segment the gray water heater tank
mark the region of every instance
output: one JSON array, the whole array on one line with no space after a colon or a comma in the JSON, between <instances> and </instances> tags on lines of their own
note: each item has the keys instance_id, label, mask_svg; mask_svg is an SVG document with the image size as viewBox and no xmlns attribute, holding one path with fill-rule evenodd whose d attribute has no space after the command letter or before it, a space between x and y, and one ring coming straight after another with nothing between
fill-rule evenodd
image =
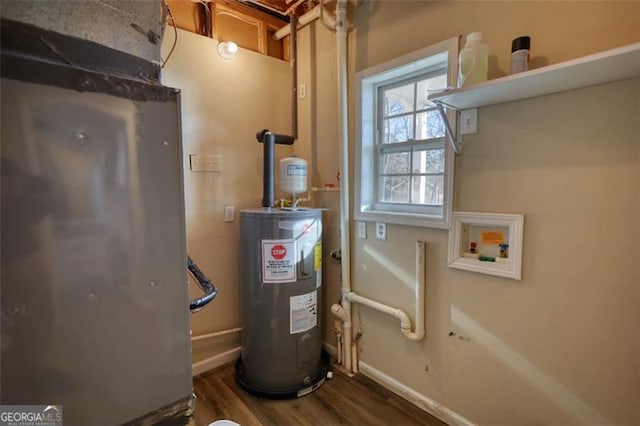
<instances>
[{"instance_id":1,"label":"gray water heater tank","mask_svg":"<svg viewBox=\"0 0 640 426\"><path fill-rule=\"evenodd\" d=\"M241 355L236 364L236 378L241 387L254 395L270 398L291 398L304 395L314 390L323 383L328 367L328 360L321 349L321 340L322 224L321 210L307 209L291 210L268 208L240 211L240 287L242 329L241 338Z\"/></svg>"}]
</instances>

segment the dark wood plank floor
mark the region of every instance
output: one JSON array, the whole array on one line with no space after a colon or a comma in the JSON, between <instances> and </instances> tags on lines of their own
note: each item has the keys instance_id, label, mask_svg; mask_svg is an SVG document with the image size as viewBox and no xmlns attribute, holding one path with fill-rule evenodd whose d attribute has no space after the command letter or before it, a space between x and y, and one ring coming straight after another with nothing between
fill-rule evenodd
<instances>
[{"instance_id":1,"label":"dark wood plank floor","mask_svg":"<svg viewBox=\"0 0 640 426\"><path fill-rule=\"evenodd\" d=\"M198 376L194 381L194 390L197 397L195 416L196 426L205 426L216 420L223 419L232 420L244 426L263 425L268 426L309 425L446 425L444 423L360 374L350 378L335 369L333 379L327 381L316 391L301 398L290 400L265 400L248 395L235 384L233 366L229 365L216 371Z\"/></svg>"}]
</instances>

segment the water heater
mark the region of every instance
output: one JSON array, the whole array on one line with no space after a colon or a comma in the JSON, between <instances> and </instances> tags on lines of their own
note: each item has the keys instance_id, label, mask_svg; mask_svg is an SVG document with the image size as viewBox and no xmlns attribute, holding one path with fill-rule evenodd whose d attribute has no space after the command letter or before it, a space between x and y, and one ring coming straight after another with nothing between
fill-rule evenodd
<instances>
[{"instance_id":1,"label":"water heater","mask_svg":"<svg viewBox=\"0 0 640 426\"><path fill-rule=\"evenodd\" d=\"M241 355L236 364L236 380L243 389L257 396L269 398L293 398L303 396L318 388L324 381L328 368L328 356L321 350L321 339L322 229L321 211L313 209L273 209L273 143L294 143L292 138L264 131L258 134L258 140L265 143L265 166L263 208L240 211L240 292L242 328L241 339ZM293 161L288 164L297 167L302 163ZM301 188L299 181L293 185Z\"/></svg>"}]
</instances>

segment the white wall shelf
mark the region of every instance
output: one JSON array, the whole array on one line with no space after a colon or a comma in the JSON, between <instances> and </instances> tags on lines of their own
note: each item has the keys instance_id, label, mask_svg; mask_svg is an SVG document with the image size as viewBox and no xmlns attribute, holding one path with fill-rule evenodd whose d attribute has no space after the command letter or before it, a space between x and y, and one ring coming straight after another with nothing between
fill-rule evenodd
<instances>
[{"instance_id":1,"label":"white wall shelf","mask_svg":"<svg viewBox=\"0 0 640 426\"><path fill-rule=\"evenodd\" d=\"M618 48L541 68L496 79L472 86L431 95L428 99L459 110L481 107L556 93L640 76L640 42Z\"/></svg>"}]
</instances>

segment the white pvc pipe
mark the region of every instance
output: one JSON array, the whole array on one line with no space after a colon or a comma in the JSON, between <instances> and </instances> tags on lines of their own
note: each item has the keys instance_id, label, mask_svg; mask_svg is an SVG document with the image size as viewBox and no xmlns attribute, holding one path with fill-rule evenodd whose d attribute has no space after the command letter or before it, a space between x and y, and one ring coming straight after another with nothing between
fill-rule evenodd
<instances>
[{"instance_id":1,"label":"white pvc pipe","mask_svg":"<svg viewBox=\"0 0 640 426\"><path fill-rule=\"evenodd\" d=\"M351 302L360 304L364 305L381 312L399 319L406 315L403 311L398 308L393 307L359 295L354 292L350 292L348 296Z\"/></svg>"},{"instance_id":2,"label":"white pvc pipe","mask_svg":"<svg viewBox=\"0 0 640 426\"><path fill-rule=\"evenodd\" d=\"M340 158L340 222L341 256L342 307L350 319L352 318L351 311L351 303L347 296L351 292L350 243L349 186L349 154L348 131L348 106L347 65L347 0L338 0L336 7L337 55L339 107L339 126ZM351 349L352 333L351 321L344 324L343 344L344 358L344 366L348 373L352 371L352 353Z\"/></svg>"},{"instance_id":3,"label":"white pvc pipe","mask_svg":"<svg viewBox=\"0 0 640 426\"><path fill-rule=\"evenodd\" d=\"M339 359L349 374L352 370L352 353L357 353L352 347L351 303L346 296L351 292L350 271L349 193L349 157L348 134L347 49L347 0L338 0L336 6L336 15L334 19L324 8L323 2L299 18L297 27L301 27L322 16L323 23L331 28L335 27L337 32L337 55L339 106L339 142L341 147L340 192L341 196L340 209L341 265L341 274L342 290L341 305L335 304L331 307L332 313L342 321L341 339L338 340ZM290 27L286 26L274 33L274 38L278 40L284 37L290 33Z\"/></svg>"},{"instance_id":4,"label":"white pvc pipe","mask_svg":"<svg viewBox=\"0 0 640 426\"><path fill-rule=\"evenodd\" d=\"M229 329L211 333L193 336L191 337L191 341L195 341L207 339L225 335L236 333L241 331L243 329L240 327L237 328Z\"/></svg>"},{"instance_id":5,"label":"white pvc pipe","mask_svg":"<svg viewBox=\"0 0 640 426\"><path fill-rule=\"evenodd\" d=\"M333 304L331 307L331 311L338 319L342 321L343 325L347 322L350 322L350 317L346 311L341 305L337 304Z\"/></svg>"},{"instance_id":6,"label":"white pvc pipe","mask_svg":"<svg viewBox=\"0 0 640 426\"><path fill-rule=\"evenodd\" d=\"M321 9L322 5L317 5L312 9L308 12L302 15L298 19L298 28L301 28L313 21L320 18L322 15L323 22L327 25L333 28L336 24L335 19L332 15L325 10L323 12ZM291 30L289 25L285 25L274 33L273 38L276 40L280 40L285 37L289 35Z\"/></svg>"},{"instance_id":7,"label":"white pvc pipe","mask_svg":"<svg viewBox=\"0 0 640 426\"><path fill-rule=\"evenodd\" d=\"M416 267L415 290L415 311L416 323L415 330L412 330L412 325L410 317L402 310L376 301L359 295L353 292L348 293L347 298L354 303L359 303L384 313L400 320L401 333L410 340L415 341L422 340L425 336L425 311L426 293L425 289L426 285L425 271L426 257L426 244L421 241L416 241Z\"/></svg>"},{"instance_id":8,"label":"white pvc pipe","mask_svg":"<svg viewBox=\"0 0 640 426\"><path fill-rule=\"evenodd\" d=\"M417 341L423 339L426 333L425 327L426 305L426 243L423 241L416 241L415 288L415 319L416 323L414 332L402 332L408 339Z\"/></svg>"},{"instance_id":9,"label":"white pvc pipe","mask_svg":"<svg viewBox=\"0 0 640 426\"><path fill-rule=\"evenodd\" d=\"M331 307L331 311L338 319L333 323L338 327L338 346L337 350L338 354L338 365L346 365L346 353L350 344L350 340L346 341L345 332L347 330L351 331L352 327L350 315L345 310L341 304L333 304Z\"/></svg>"}]
</instances>

